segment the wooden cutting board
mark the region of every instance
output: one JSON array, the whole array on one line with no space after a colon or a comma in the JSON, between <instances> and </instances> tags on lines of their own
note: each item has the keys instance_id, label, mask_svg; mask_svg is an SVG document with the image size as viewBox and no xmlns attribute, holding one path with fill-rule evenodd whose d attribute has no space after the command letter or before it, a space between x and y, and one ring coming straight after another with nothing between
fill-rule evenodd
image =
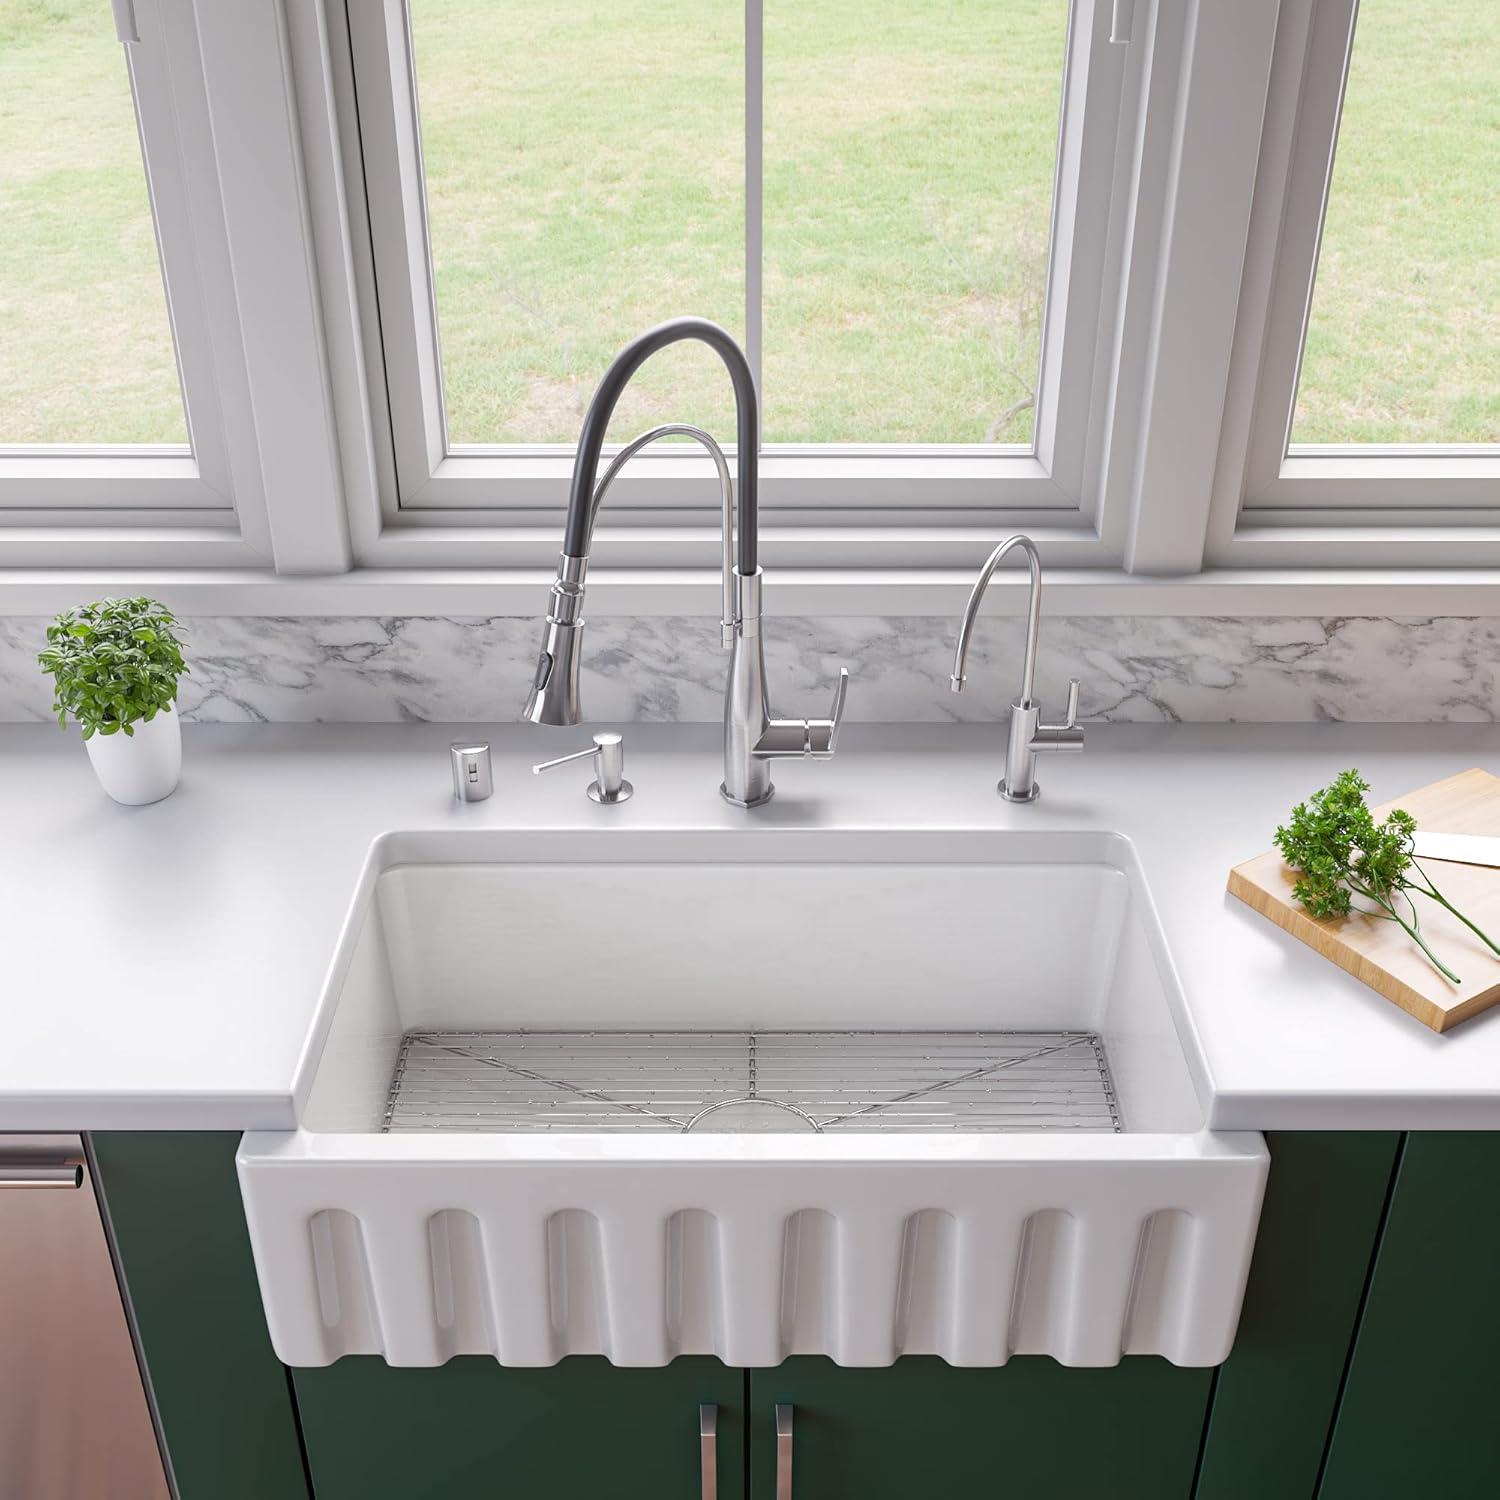
<instances>
[{"instance_id":1,"label":"wooden cutting board","mask_svg":"<svg viewBox=\"0 0 1500 1500\"><path fill-rule=\"evenodd\" d=\"M1391 921L1359 914L1315 921L1292 897L1294 875L1275 849L1231 869L1227 890L1437 1032L1443 1032L1500 1001L1500 960L1467 928L1431 899L1415 896L1423 938L1462 982L1455 986L1441 976L1401 928ZM1408 811L1424 831L1500 836L1500 778L1479 769L1470 769L1373 809L1378 822L1395 806ZM1500 869L1424 859L1423 866L1439 891L1482 929L1500 942Z\"/></svg>"}]
</instances>

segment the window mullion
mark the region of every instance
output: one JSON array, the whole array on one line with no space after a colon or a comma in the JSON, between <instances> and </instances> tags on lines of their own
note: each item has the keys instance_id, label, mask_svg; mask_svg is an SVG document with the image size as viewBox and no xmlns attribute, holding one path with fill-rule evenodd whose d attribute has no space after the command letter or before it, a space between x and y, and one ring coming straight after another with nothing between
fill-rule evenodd
<instances>
[{"instance_id":1,"label":"window mullion","mask_svg":"<svg viewBox=\"0 0 1500 1500\"><path fill-rule=\"evenodd\" d=\"M1144 370L1140 425L1131 465L1131 524L1124 551L1127 571L1149 573L1197 572L1203 565L1241 279L1276 30L1276 8L1272 6L1199 7L1183 24L1179 65L1164 29L1180 23L1159 10L1153 49L1165 46L1160 93L1153 78L1143 139L1158 142L1166 172L1161 213L1148 216L1130 249L1131 264L1145 256L1138 294L1150 300L1136 356L1118 368ZM1150 128L1153 109L1170 117L1170 129L1159 134Z\"/></svg>"},{"instance_id":2,"label":"window mullion","mask_svg":"<svg viewBox=\"0 0 1500 1500\"><path fill-rule=\"evenodd\" d=\"M274 561L280 572L336 572L351 563L338 450L305 201L288 50L278 6L208 7L198 12L199 44L227 236L234 273L234 293L260 462L260 473Z\"/></svg>"}]
</instances>

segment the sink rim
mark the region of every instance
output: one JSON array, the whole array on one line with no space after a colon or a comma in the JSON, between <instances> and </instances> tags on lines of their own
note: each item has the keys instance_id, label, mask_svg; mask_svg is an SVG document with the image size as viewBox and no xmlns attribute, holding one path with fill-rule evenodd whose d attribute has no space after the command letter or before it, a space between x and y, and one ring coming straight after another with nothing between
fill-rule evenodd
<instances>
[{"instance_id":1,"label":"sink rim","mask_svg":"<svg viewBox=\"0 0 1500 1500\"><path fill-rule=\"evenodd\" d=\"M306 1153L356 1161L365 1156L352 1142L415 1142L372 1154L372 1159L441 1161L459 1159L524 1160L755 1161L760 1155L742 1144L752 1139L776 1144L800 1140L818 1149L806 1159L793 1150L774 1160L1001 1161L1044 1157L1057 1160L1155 1157L1152 1141L1161 1142L1163 1160L1181 1155L1171 1144L1224 1135L1203 1125L1190 1132L1123 1132L1109 1137L1041 1131L989 1136L990 1151L974 1150L983 1135L952 1131L882 1136L920 1145L918 1152L834 1150L832 1138L778 1132L680 1137L619 1135L614 1150L591 1154L585 1144L602 1138L589 1132L523 1137L502 1132L445 1131L414 1135L318 1130L304 1124L305 1111L365 916L383 875L411 865L488 867L512 864L867 864L879 862L937 863L950 866L1096 864L1114 868L1126 877L1159 972L1164 1000L1205 1123L1209 1119L1214 1093L1206 1059L1135 843L1118 830L852 825L832 828L741 827L543 828L388 829L372 840L346 907L294 1074L295 1132L253 1132L262 1151L281 1136L324 1141L329 1151ZM1038 1143L1069 1139L1079 1148L1073 1152L1031 1149ZM463 1140L489 1144L491 1150L447 1151L445 1143ZM836 1137L840 1144L868 1139L852 1133ZM535 1149L542 1140L562 1143L547 1150ZM1259 1140L1257 1132L1232 1133ZM524 1141L523 1149L498 1149Z\"/></svg>"},{"instance_id":2,"label":"sink rim","mask_svg":"<svg viewBox=\"0 0 1500 1500\"><path fill-rule=\"evenodd\" d=\"M1203 1126L1195 1131L1122 1133L1014 1132L811 1135L806 1133L757 1132L706 1135L470 1132L392 1133L314 1130L300 1125L293 1131L246 1131L239 1151L245 1155L291 1163L333 1162L428 1169L461 1168L475 1163L597 1166L723 1163L728 1166L793 1168L866 1163L908 1166L913 1164L963 1166L1019 1162L1100 1165L1112 1160L1176 1162L1269 1159L1259 1131L1222 1131Z\"/></svg>"}]
</instances>

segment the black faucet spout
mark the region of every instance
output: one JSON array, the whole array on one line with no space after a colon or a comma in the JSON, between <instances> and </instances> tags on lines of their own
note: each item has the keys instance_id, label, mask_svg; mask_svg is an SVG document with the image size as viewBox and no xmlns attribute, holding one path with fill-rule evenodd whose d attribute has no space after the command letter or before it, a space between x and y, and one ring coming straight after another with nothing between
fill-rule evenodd
<instances>
[{"instance_id":1,"label":"black faucet spout","mask_svg":"<svg viewBox=\"0 0 1500 1500\"><path fill-rule=\"evenodd\" d=\"M665 346L687 339L698 340L716 351L727 368L735 393L737 417L737 569L743 576L753 576L758 566L758 463L759 429L758 402L752 373L743 351L724 328L704 318L684 317L662 323L639 336L618 355L606 373L589 406L580 435L572 477L563 552L578 559L589 556L593 501L601 452L612 413L623 390L644 361Z\"/></svg>"}]
</instances>

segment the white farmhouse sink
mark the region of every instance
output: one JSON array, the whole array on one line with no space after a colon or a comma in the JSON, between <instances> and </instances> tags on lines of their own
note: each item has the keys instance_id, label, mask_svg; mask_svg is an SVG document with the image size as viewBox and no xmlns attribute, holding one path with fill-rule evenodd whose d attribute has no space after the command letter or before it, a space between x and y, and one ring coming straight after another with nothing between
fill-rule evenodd
<instances>
[{"instance_id":1,"label":"white farmhouse sink","mask_svg":"<svg viewBox=\"0 0 1500 1500\"><path fill-rule=\"evenodd\" d=\"M394 834L376 842L352 904L309 1049L300 1129L246 1134L238 1165L272 1341L286 1363L321 1366L347 1353L382 1353L393 1365L433 1365L460 1353L491 1353L509 1365L549 1364L570 1353L602 1353L618 1364L657 1365L689 1352L759 1367L805 1352L860 1366L926 1352L962 1365L998 1365L1014 1353L1049 1353L1067 1365L1107 1365L1136 1352L1201 1366L1226 1358L1236 1326L1268 1161L1259 1135L1205 1132L1195 1079L1200 1067L1152 906L1128 841L1109 834L743 830Z\"/></svg>"}]
</instances>

